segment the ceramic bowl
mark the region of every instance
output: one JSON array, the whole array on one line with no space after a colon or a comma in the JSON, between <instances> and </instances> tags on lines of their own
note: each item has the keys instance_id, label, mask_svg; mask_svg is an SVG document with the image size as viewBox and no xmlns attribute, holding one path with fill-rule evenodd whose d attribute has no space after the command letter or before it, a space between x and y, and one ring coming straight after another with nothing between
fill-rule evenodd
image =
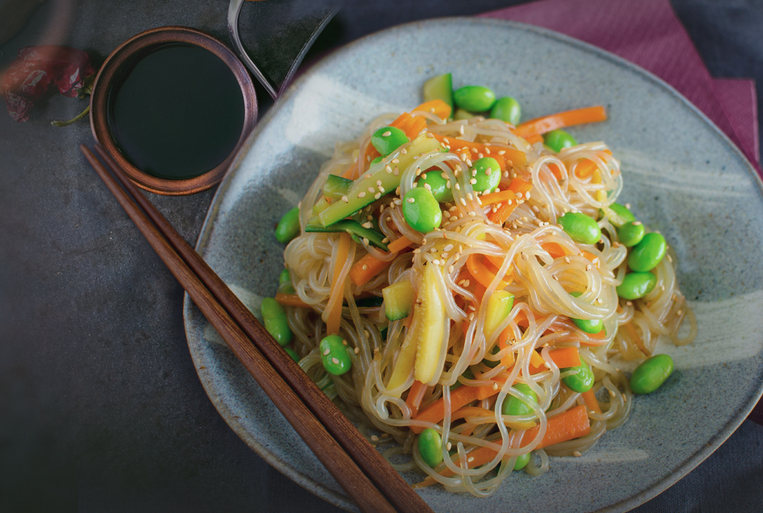
<instances>
[{"instance_id":1,"label":"ceramic bowl","mask_svg":"<svg viewBox=\"0 0 763 513\"><path fill-rule=\"evenodd\" d=\"M297 204L338 141L355 138L369 121L381 113L406 111L422 101L421 84L435 75L452 72L455 87L470 84L488 85L500 96L513 95L523 106L523 119L590 105L605 105L609 121L568 129L580 141L604 140L622 164L625 187L621 198L646 225L663 233L676 252L678 282L698 320L699 334L693 343L681 348L662 342L656 351L673 356L676 372L658 392L635 399L631 416L623 426L608 433L580 458L551 458L550 472L535 478L521 472L511 475L494 495L485 500L432 487L419 491L435 511L457 512L518 510L526 513L556 511L626 511L655 496L682 477L720 446L744 419L760 397L763 384L763 317L758 313L763 299L763 204L760 180L738 149L708 119L668 85L626 61L591 46L553 32L521 24L485 19L442 19L397 27L366 37L334 53L304 74L258 125L219 188L198 241L197 250L257 314L261 298L275 294L284 248L273 237L273 228L283 214ZM239 436L274 467L324 499L352 511L353 506L188 299L184 314L189 346L202 383L217 409ZM421 478L405 475L411 483Z\"/></svg>"}]
</instances>

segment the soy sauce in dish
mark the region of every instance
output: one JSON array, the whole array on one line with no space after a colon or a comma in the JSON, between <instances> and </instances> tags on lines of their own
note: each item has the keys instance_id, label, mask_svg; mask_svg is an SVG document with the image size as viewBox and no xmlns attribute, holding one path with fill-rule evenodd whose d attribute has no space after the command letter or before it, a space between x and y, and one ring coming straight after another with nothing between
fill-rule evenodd
<instances>
[{"instance_id":1,"label":"soy sauce in dish","mask_svg":"<svg viewBox=\"0 0 763 513\"><path fill-rule=\"evenodd\" d=\"M232 152L241 136L244 120L244 103L242 92L234 75L225 63L210 51L197 46L173 43L159 46L136 58L109 96L108 123L115 142L121 153L139 169L156 177L168 179L187 179L199 176L221 164Z\"/></svg>"}]
</instances>

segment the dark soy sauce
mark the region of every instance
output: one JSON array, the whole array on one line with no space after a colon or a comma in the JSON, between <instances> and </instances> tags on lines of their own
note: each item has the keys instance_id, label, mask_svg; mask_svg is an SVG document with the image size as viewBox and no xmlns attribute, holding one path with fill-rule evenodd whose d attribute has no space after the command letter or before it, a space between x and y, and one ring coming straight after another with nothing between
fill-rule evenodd
<instances>
[{"instance_id":1,"label":"dark soy sauce","mask_svg":"<svg viewBox=\"0 0 763 513\"><path fill-rule=\"evenodd\" d=\"M244 103L242 93L235 76L222 60L204 48L183 44L166 44L136 58L136 62L127 70L109 97L109 125L115 141L122 154L140 170L160 178L171 179L185 179L197 177L221 164L235 148L242 131L244 120Z\"/></svg>"}]
</instances>

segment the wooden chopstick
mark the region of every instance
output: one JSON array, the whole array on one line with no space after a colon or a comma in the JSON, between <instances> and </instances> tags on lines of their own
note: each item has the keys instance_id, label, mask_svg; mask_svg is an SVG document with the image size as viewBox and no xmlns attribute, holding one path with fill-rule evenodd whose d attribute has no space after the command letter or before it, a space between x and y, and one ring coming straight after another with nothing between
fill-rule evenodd
<instances>
[{"instance_id":1,"label":"wooden chopstick","mask_svg":"<svg viewBox=\"0 0 763 513\"><path fill-rule=\"evenodd\" d=\"M431 510L419 495L409 487L399 475L280 347L224 283L129 180L115 162L97 145L96 149L122 185L122 188L83 144L80 149L127 212L187 291L192 299L229 343L234 352L327 468L364 511L389 511L389 504L381 504L379 491L400 511L422 513ZM316 436L302 434L305 419L304 415L319 425L320 439L311 441ZM296 396L301 406L294 405L291 396ZM366 476L378 487L378 491L367 482ZM352 483L347 481L347 474L354 476ZM283 401L284 394L290 394L290 399ZM328 434L331 441L324 440L323 434ZM268 389L259 382L267 381ZM357 484L365 479L366 483Z\"/></svg>"}]
</instances>

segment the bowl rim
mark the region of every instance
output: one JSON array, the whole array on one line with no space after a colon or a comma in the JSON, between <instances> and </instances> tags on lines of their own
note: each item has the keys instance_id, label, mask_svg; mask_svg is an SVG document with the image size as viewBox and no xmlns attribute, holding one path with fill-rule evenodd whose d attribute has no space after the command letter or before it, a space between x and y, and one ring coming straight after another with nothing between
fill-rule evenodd
<instances>
[{"instance_id":1,"label":"bowl rim","mask_svg":"<svg viewBox=\"0 0 763 513\"><path fill-rule=\"evenodd\" d=\"M232 51L222 42L208 34L190 27L176 26L165 26L150 29L136 35L121 44L107 57L96 76L90 103L90 123L94 138L121 167L135 184L145 190L162 195L189 195L206 190L220 182L242 147L257 122L258 106L253 81L244 66ZM226 159L215 167L196 177L185 179L167 179L148 174L131 163L119 149L113 137L108 121L108 101L112 90L120 78L120 72L127 66L131 65L135 57L148 49L172 43L181 43L203 48L215 55L231 70L240 88L244 105L244 118L241 132L235 146Z\"/></svg>"}]
</instances>

